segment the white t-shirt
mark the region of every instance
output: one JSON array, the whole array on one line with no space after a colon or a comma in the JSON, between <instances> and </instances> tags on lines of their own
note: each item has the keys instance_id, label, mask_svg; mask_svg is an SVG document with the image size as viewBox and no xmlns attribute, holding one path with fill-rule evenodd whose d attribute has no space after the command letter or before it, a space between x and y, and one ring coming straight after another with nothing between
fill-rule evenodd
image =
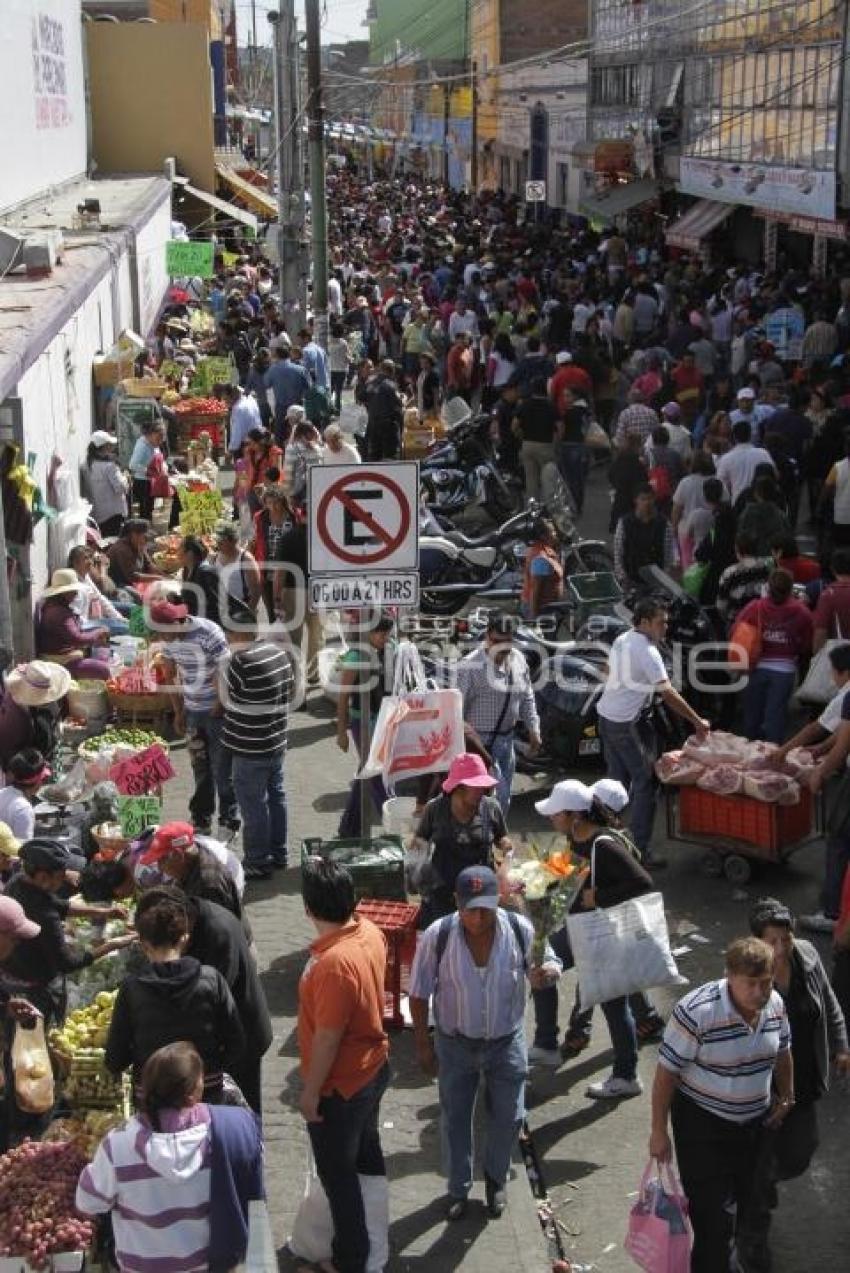
<instances>
[{"instance_id":1,"label":"white t-shirt","mask_svg":"<svg viewBox=\"0 0 850 1273\"><path fill-rule=\"evenodd\" d=\"M769 465L775 472L775 466L769 453L765 450L748 443L735 445L732 450L721 456L717 464L716 475L726 486L730 493L731 502L734 504L742 492L751 486L756 469L762 464Z\"/></svg>"},{"instance_id":2,"label":"white t-shirt","mask_svg":"<svg viewBox=\"0 0 850 1273\"><path fill-rule=\"evenodd\" d=\"M35 833L35 817L33 805L19 789L13 786L9 786L0 790L0 822L5 823L19 840L24 841L32 839Z\"/></svg>"},{"instance_id":3,"label":"white t-shirt","mask_svg":"<svg viewBox=\"0 0 850 1273\"><path fill-rule=\"evenodd\" d=\"M670 680L658 647L644 634L633 629L616 638L610 651L608 680L597 706L598 715L612 722L622 723L634 720L648 704L656 687Z\"/></svg>"},{"instance_id":4,"label":"white t-shirt","mask_svg":"<svg viewBox=\"0 0 850 1273\"><path fill-rule=\"evenodd\" d=\"M842 688L837 691L818 718L818 724L829 733L835 733L841 723L843 704L850 690L850 682ZM848 757L848 766L850 766L850 757Z\"/></svg>"},{"instance_id":5,"label":"white t-shirt","mask_svg":"<svg viewBox=\"0 0 850 1273\"><path fill-rule=\"evenodd\" d=\"M702 474L689 474L680 480L673 495L673 504L682 509L682 518L688 518L696 509L709 509L703 493L703 485L707 478Z\"/></svg>"}]
</instances>

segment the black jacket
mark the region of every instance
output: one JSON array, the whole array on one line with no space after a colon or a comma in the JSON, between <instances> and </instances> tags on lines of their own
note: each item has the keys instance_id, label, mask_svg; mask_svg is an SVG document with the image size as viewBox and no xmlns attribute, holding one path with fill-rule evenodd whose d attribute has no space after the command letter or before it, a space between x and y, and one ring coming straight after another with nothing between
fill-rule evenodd
<instances>
[{"instance_id":1,"label":"black jacket","mask_svg":"<svg viewBox=\"0 0 850 1273\"><path fill-rule=\"evenodd\" d=\"M594 887L596 906L602 908L614 906L632 898L651 892L654 887L652 878L616 832L601 830L590 840L573 844L576 853L592 864L592 874L588 876L585 887ZM579 898L573 908L577 913L582 910Z\"/></svg>"},{"instance_id":2,"label":"black jacket","mask_svg":"<svg viewBox=\"0 0 850 1273\"><path fill-rule=\"evenodd\" d=\"M12 993L23 995L44 1013L50 1023L63 1020L65 1012L65 974L90 965L93 961L91 952L77 953L67 943L63 924L69 910L67 901L39 888L21 871L7 885L5 895L19 902L27 916L41 927L41 933L33 939L21 942L2 966L4 980L12 987Z\"/></svg>"},{"instance_id":3,"label":"black jacket","mask_svg":"<svg viewBox=\"0 0 850 1273\"><path fill-rule=\"evenodd\" d=\"M216 903L191 897L188 902L192 928L187 954L220 972L230 990L242 1023L246 1039L246 1052L252 1057L262 1056L272 1043L273 1032L264 991L242 926L232 914Z\"/></svg>"},{"instance_id":4,"label":"black jacket","mask_svg":"<svg viewBox=\"0 0 850 1273\"><path fill-rule=\"evenodd\" d=\"M388 377L380 376L368 385L366 393L367 418L366 439L366 459L370 462L398 459L401 453L401 438L403 419L402 403L395 382Z\"/></svg>"},{"instance_id":5,"label":"black jacket","mask_svg":"<svg viewBox=\"0 0 850 1273\"><path fill-rule=\"evenodd\" d=\"M144 1063L153 1052L168 1044L183 1040L193 1043L203 1060L206 1077L217 1074L239 1061L246 1046L244 1029L231 993L221 973L191 957L185 956L179 960L153 964L145 972L126 978L118 992L106 1044L105 1064L114 1074L132 1066L134 1083L138 1084Z\"/></svg>"}]
</instances>

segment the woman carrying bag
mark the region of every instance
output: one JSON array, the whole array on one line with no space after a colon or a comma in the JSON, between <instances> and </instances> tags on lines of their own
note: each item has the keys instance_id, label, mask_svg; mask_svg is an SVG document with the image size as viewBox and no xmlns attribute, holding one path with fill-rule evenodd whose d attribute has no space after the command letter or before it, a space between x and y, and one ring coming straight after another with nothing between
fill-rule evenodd
<instances>
[{"instance_id":1,"label":"woman carrying bag","mask_svg":"<svg viewBox=\"0 0 850 1273\"><path fill-rule=\"evenodd\" d=\"M654 891L652 878L622 840L609 829L610 815L585 784L570 778L555 785L549 797L535 805L538 812L549 818L555 831L568 837L575 853L590 864L589 880L573 906L574 913L609 907ZM609 1100L640 1095L643 1089L637 1074L637 1036L634 1020L625 995L601 1004L609 1029L614 1055L613 1074L603 1081L591 1084L585 1094L593 1099ZM544 1061L557 1047L558 994L556 986L533 991L536 1026L534 1044L529 1051L529 1062ZM550 945L567 969L575 964L565 927L549 935Z\"/></svg>"},{"instance_id":2,"label":"woman carrying bag","mask_svg":"<svg viewBox=\"0 0 850 1273\"><path fill-rule=\"evenodd\" d=\"M761 739L781 745L786 733L787 706L794 688L801 661L811 653L813 625L811 611L792 596L793 583L791 575L786 570L773 570L769 576L767 597L749 602L737 616L735 629L749 625L759 633L749 666L749 678L744 697L744 735L749 739Z\"/></svg>"}]
</instances>

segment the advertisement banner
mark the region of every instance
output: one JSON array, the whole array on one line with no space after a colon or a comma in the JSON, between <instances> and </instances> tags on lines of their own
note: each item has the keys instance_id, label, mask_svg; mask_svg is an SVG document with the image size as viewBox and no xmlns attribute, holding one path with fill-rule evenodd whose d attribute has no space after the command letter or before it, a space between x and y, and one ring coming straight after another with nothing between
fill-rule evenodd
<instances>
[{"instance_id":1,"label":"advertisement banner","mask_svg":"<svg viewBox=\"0 0 850 1273\"><path fill-rule=\"evenodd\" d=\"M835 218L836 180L834 171L819 171L796 168L785 168L764 164L735 164L703 159L681 158L678 188L684 193L729 203L761 208L765 207L806 216L831 220Z\"/></svg>"}]
</instances>

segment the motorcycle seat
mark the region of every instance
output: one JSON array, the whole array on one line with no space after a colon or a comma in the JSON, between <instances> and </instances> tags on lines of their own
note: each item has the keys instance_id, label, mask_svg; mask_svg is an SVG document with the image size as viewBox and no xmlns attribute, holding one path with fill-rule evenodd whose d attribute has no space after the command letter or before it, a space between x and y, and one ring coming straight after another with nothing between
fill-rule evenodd
<instances>
[{"instance_id":1,"label":"motorcycle seat","mask_svg":"<svg viewBox=\"0 0 850 1273\"><path fill-rule=\"evenodd\" d=\"M479 537L470 537L456 529L446 533L444 537L464 549L474 549L492 546L493 540L493 532L487 533Z\"/></svg>"}]
</instances>

